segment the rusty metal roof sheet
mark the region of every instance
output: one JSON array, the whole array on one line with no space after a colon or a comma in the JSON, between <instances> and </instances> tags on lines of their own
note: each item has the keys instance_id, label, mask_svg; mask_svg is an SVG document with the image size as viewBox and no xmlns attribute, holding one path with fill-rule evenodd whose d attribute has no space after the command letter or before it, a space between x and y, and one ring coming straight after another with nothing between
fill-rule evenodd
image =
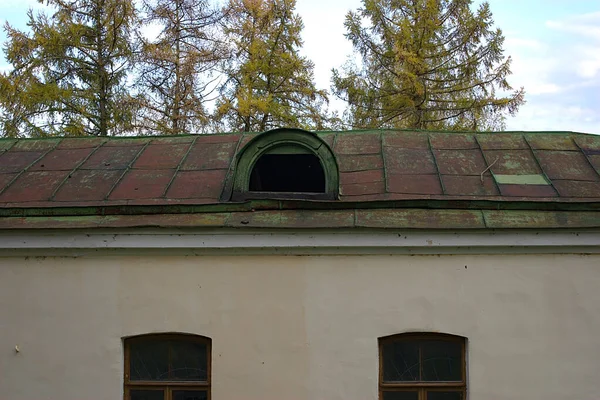
<instances>
[{"instance_id":1,"label":"rusty metal roof sheet","mask_svg":"<svg viewBox=\"0 0 600 400\"><path fill-rule=\"evenodd\" d=\"M489 202L489 208L518 208L518 203L539 204L588 204L583 212L597 212L600 201L600 136L568 132L544 133L507 132L499 133L457 133L383 130L342 132L317 132L318 136L333 150L340 170L340 195L338 200L327 202L291 202L298 209L391 208L402 207L400 203L413 201L446 202L448 209L473 209L476 202ZM231 203L224 199L226 181L234 173L236 156L256 134L225 134L161 137L16 139L0 139L0 217L27 218L35 209L46 215L78 215L70 211L87 207L94 210L113 208L125 215L128 207L141 206L171 214L173 206L215 206L215 212L231 212ZM366 214L342 215L354 225L375 218ZM387 217L377 224L394 225ZM328 225L334 226L334 215L330 212ZM305 226L298 219L292 226ZM430 226L438 223L432 214ZM475 219L461 215L464 221Z\"/></svg>"}]
</instances>

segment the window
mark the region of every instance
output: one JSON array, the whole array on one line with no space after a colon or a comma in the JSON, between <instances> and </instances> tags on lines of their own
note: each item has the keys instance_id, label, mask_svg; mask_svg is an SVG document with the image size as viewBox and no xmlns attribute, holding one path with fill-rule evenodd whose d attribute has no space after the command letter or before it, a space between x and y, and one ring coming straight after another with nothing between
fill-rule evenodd
<instances>
[{"instance_id":1,"label":"window","mask_svg":"<svg viewBox=\"0 0 600 400\"><path fill-rule=\"evenodd\" d=\"M379 345L380 372L379 377L380 400L466 400L466 376L465 339L457 336L442 334L416 334L410 333L380 338Z\"/></svg>"},{"instance_id":2,"label":"window","mask_svg":"<svg viewBox=\"0 0 600 400\"><path fill-rule=\"evenodd\" d=\"M339 190L339 173L337 163L329 146L316 134L298 129L277 129L257 135L238 153L236 160L235 173L230 193L232 201L244 201L250 199L298 199L331 200L337 199Z\"/></svg>"},{"instance_id":3,"label":"window","mask_svg":"<svg viewBox=\"0 0 600 400\"><path fill-rule=\"evenodd\" d=\"M180 334L161 334L159 335L146 335L127 338L124 343L125 349L124 392L125 400L210 400L210 361L211 344L210 339L200 336Z\"/></svg>"},{"instance_id":4,"label":"window","mask_svg":"<svg viewBox=\"0 0 600 400\"><path fill-rule=\"evenodd\" d=\"M261 156L254 166L250 176L249 191L264 192L325 193L325 181L324 172L319 160L315 155L309 154L266 154Z\"/></svg>"}]
</instances>

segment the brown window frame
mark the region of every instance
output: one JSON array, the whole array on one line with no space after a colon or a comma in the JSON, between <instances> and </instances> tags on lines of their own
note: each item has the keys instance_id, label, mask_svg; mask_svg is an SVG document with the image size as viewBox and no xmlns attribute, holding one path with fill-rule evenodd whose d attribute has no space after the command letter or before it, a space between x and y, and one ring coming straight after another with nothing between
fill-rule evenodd
<instances>
[{"instance_id":1,"label":"brown window frame","mask_svg":"<svg viewBox=\"0 0 600 400\"><path fill-rule=\"evenodd\" d=\"M467 396L466 338L454 335L441 333L403 333L384 337L378 339L379 365L379 399L383 400L384 392L394 392L401 391L418 392L417 400L427 400L427 392L436 391L458 391L462 392L462 399L466 400ZM450 341L461 344L461 381L426 381L420 380L407 382L389 381L384 381L383 347L386 343L402 341L411 342L424 340L439 341ZM419 353L419 361L422 369L423 362Z\"/></svg>"},{"instance_id":2,"label":"brown window frame","mask_svg":"<svg viewBox=\"0 0 600 400\"><path fill-rule=\"evenodd\" d=\"M164 395L163 400L172 400L172 394L173 390L204 390L207 394L207 400L211 400L211 348L212 342L210 338L198 335L188 334L148 334L124 338L124 400L130 400L130 390L163 390ZM146 381L130 380L131 373L130 372L131 365L130 360L130 351L132 343L147 340L153 340L176 341L201 343L206 345L206 359L207 377L206 381L180 381L176 380L154 381Z\"/></svg>"}]
</instances>

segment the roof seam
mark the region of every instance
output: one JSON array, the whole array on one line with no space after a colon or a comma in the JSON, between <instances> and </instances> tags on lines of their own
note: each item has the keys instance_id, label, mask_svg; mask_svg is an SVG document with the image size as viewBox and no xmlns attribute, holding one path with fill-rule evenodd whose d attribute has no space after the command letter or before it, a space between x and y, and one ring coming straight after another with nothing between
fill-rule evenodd
<instances>
[{"instance_id":1,"label":"roof seam","mask_svg":"<svg viewBox=\"0 0 600 400\"><path fill-rule=\"evenodd\" d=\"M230 186L233 188L232 180L236 170L237 165L236 161L240 150L240 146L243 141L245 135L243 132L238 139L234 153L230 161L229 166L226 173L224 183L219 197L220 201L228 201L231 194L228 196L226 196L228 191L228 184L231 180L232 185Z\"/></svg>"},{"instance_id":2,"label":"roof seam","mask_svg":"<svg viewBox=\"0 0 600 400\"><path fill-rule=\"evenodd\" d=\"M571 139L575 145L584 156L586 160L591 167L596 173L600 178L600 172L594 165L591 161L588 155L579 145L575 139L571 137ZM572 180L574 179L569 179Z\"/></svg>"},{"instance_id":3,"label":"roof seam","mask_svg":"<svg viewBox=\"0 0 600 400\"><path fill-rule=\"evenodd\" d=\"M189 147L184 155L181 159L176 168L170 181L169 181L160 197L161 198L166 198L168 191L172 185L183 165L187 159L193 147L198 139L197 135L192 142L191 141Z\"/></svg>"},{"instance_id":4,"label":"roof seam","mask_svg":"<svg viewBox=\"0 0 600 400\"><path fill-rule=\"evenodd\" d=\"M23 169L4 186L4 188L0 189L0 195L1 195L21 176L25 173L34 165L39 161L44 158L47 154L56 149L56 147L60 144L61 140L58 140L52 148L50 148L40 156L29 164L28 166ZM13 144L10 148L14 147L18 140L13 143Z\"/></svg>"},{"instance_id":5,"label":"roof seam","mask_svg":"<svg viewBox=\"0 0 600 400\"><path fill-rule=\"evenodd\" d=\"M386 164L386 159L384 147L384 131L380 132L380 138L381 144L380 149L380 153L382 160L383 177L384 187L384 193L389 193L388 178L388 176ZM362 172L359 170L355 171L350 171L353 172ZM377 168L375 169L371 169L374 170L380 170ZM367 170L365 171L369 171L371 170Z\"/></svg>"},{"instance_id":6,"label":"roof seam","mask_svg":"<svg viewBox=\"0 0 600 400\"><path fill-rule=\"evenodd\" d=\"M132 166L149 145L152 143L153 139L152 139L148 141L147 141L145 145L140 149L136 155L129 163L122 173L116 181L112 186L106 195L105 194L104 200L107 200L115 189L123 179L126 174L130 171Z\"/></svg>"},{"instance_id":7,"label":"roof seam","mask_svg":"<svg viewBox=\"0 0 600 400\"><path fill-rule=\"evenodd\" d=\"M106 141L99 143L90 153L69 172L59 185L55 188L50 197L50 201L54 201L56 195L60 189L72 176L78 169L80 167L94 154L101 148Z\"/></svg>"},{"instance_id":8,"label":"roof seam","mask_svg":"<svg viewBox=\"0 0 600 400\"><path fill-rule=\"evenodd\" d=\"M534 149L533 148L526 135L523 135L525 142L528 146L538 167L542 173L542 174L554 191L559 198L560 194L554 185L551 179L548 177L539 160Z\"/></svg>"},{"instance_id":9,"label":"roof seam","mask_svg":"<svg viewBox=\"0 0 600 400\"><path fill-rule=\"evenodd\" d=\"M427 134L428 148L429 151L432 156L433 162L436 170L436 174L442 190L442 194L446 194L446 190L443 182L439 167L436 156L435 157L435 152L432 146L430 134Z\"/></svg>"}]
</instances>

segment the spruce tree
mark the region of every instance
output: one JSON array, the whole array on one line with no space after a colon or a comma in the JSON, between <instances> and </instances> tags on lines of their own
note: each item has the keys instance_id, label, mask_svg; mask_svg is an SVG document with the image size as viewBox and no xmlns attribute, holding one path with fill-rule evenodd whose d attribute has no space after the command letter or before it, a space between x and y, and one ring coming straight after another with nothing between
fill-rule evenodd
<instances>
[{"instance_id":1,"label":"spruce tree","mask_svg":"<svg viewBox=\"0 0 600 400\"><path fill-rule=\"evenodd\" d=\"M54 13L50 15L28 13L29 32L20 31L6 24L5 28L8 39L4 49L6 58L12 66L12 70L0 75L0 127L5 136L88 135L116 135L128 129L133 113L133 102L127 91L126 80L133 54L131 30L135 20L135 10L132 2L125 0L46 0Z\"/></svg>"},{"instance_id":2,"label":"spruce tree","mask_svg":"<svg viewBox=\"0 0 600 400\"><path fill-rule=\"evenodd\" d=\"M503 129L505 114L514 115L524 102L524 89L513 90L507 79L510 74L510 57L505 57L502 47L504 40L501 30L493 27L492 15L488 2L482 3L475 12L471 7L472 0L363 0L363 7L347 14L345 24L347 31L346 36L353 44L359 60L349 60L341 70L334 70L332 80L334 93L348 102L347 121L352 127L369 128L401 128L467 130L482 130Z\"/></svg>"}]
</instances>

